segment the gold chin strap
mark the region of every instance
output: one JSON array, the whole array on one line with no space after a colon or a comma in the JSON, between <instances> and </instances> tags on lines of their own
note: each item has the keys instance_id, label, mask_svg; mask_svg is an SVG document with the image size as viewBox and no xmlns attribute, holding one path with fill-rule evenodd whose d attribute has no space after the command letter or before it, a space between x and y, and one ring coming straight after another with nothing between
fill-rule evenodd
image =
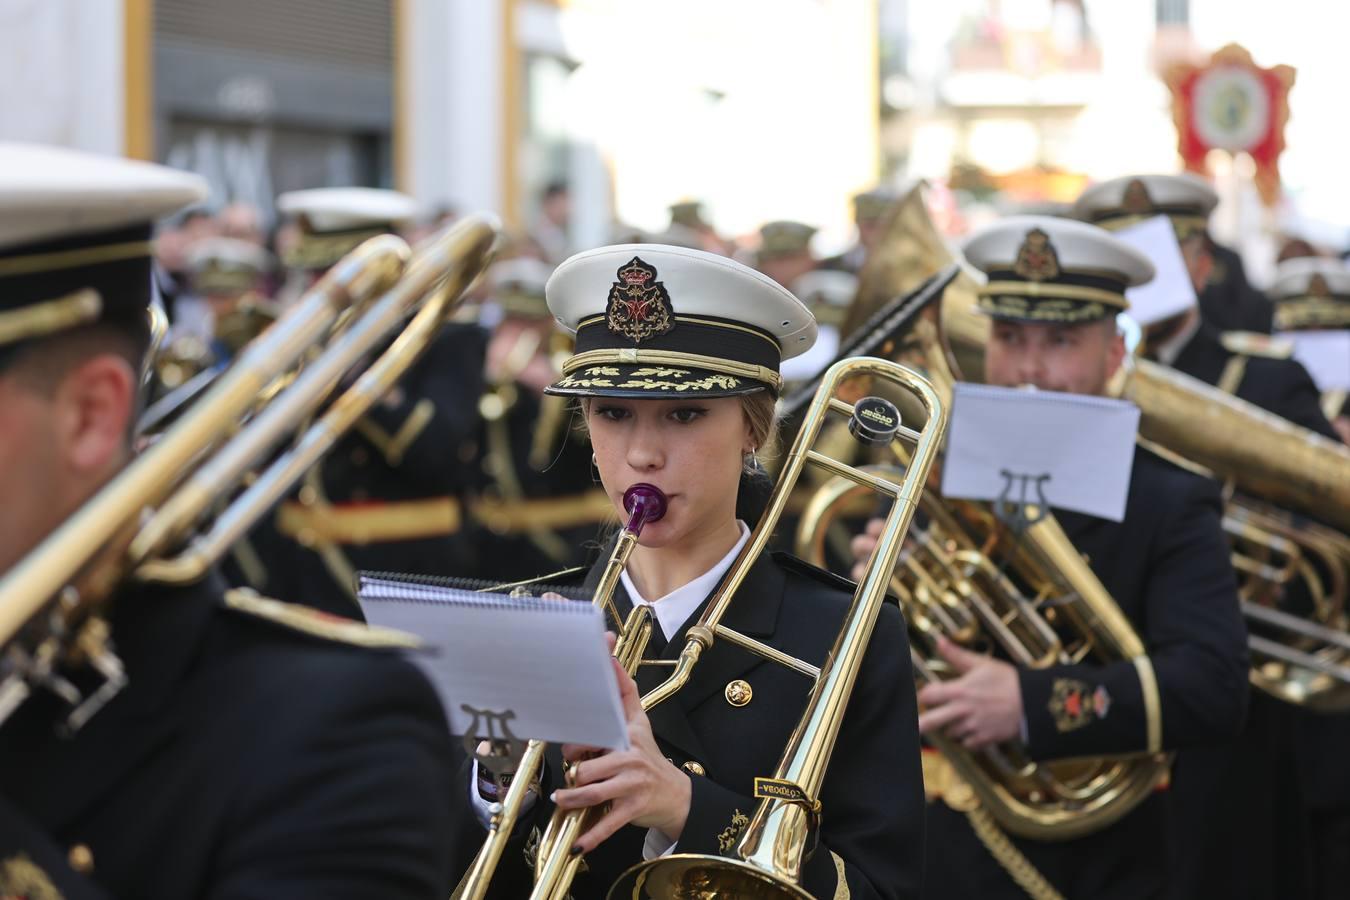
<instances>
[{"instance_id":1,"label":"gold chin strap","mask_svg":"<svg viewBox=\"0 0 1350 900\"><path fill-rule=\"evenodd\" d=\"M782 379L779 373L767 367L748 363L740 363L722 358L682 352L632 349L600 349L585 352L572 356L563 367L562 372L565 376L585 366L624 364L636 364L672 367L693 367L767 383L776 391L781 388Z\"/></svg>"},{"instance_id":2,"label":"gold chin strap","mask_svg":"<svg viewBox=\"0 0 1350 900\"><path fill-rule=\"evenodd\" d=\"M85 288L64 296L0 313L0 346L24 340L42 337L96 321L102 310L102 298L96 290Z\"/></svg>"}]
</instances>

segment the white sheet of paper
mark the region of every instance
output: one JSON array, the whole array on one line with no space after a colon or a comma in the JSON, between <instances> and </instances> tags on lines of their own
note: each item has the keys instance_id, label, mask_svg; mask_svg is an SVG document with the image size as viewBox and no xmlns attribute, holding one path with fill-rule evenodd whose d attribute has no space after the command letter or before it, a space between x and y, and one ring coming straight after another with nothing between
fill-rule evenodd
<instances>
[{"instance_id":1,"label":"white sheet of paper","mask_svg":"<svg viewBox=\"0 0 1350 900\"><path fill-rule=\"evenodd\" d=\"M1294 347L1294 358L1304 365L1321 391L1350 389L1350 330L1288 332L1276 334L1277 338L1291 342Z\"/></svg>"},{"instance_id":2,"label":"white sheet of paper","mask_svg":"<svg viewBox=\"0 0 1350 900\"><path fill-rule=\"evenodd\" d=\"M996 501L1006 493L1011 502L1022 502L1019 475L1050 476L1041 486L1049 505L1120 522L1124 515L1140 412L1132 403L1108 398L965 383L957 383L955 388L941 488L946 497ZM1025 502L1038 503L1035 487L1030 483ZM1003 473L1013 473L1012 488Z\"/></svg>"},{"instance_id":3,"label":"white sheet of paper","mask_svg":"<svg viewBox=\"0 0 1350 900\"><path fill-rule=\"evenodd\" d=\"M1197 305L1196 294L1171 222L1166 216L1157 216L1114 232L1114 236L1129 244L1149 258L1155 266L1156 274L1151 281L1139 286L1125 289L1130 305L1127 314L1141 325L1146 326L1179 314Z\"/></svg>"},{"instance_id":4,"label":"white sheet of paper","mask_svg":"<svg viewBox=\"0 0 1350 900\"><path fill-rule=\"evenodd\" d=\"M475 716L464 707L514 714L508 725L514 737L627 750L627 727L604 636L605 624L602 611L586 602L507 597L362 577L359 597L368 623L413 633L424 641L425 649L410 656L437 689L455 736L474 731ZM477 728L477 737L490 736Z\"/></svg>"}]
</instances>

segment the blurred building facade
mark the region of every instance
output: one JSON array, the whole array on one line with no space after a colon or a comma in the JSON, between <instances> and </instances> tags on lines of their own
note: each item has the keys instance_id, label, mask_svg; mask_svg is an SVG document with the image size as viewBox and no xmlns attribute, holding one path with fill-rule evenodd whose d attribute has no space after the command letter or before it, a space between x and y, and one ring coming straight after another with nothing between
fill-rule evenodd
<instances>
[{"instance_id":1,"label":"blurred building facade","mask_svg":"<svg viewBox=\"0 0 1350 900\"><path fill-rule=\"evenodd\" d=\"M878 174L875 0L681 0L230 0L1 0L8 21L0 37L6 115L0 134L152 158L203 173L213 184L212 206L238 200L259 204L270 217L272 196L287 189L338 184L392 185L413 193L430 208L491 209L522 226L532 221L544 185L565 181L572 191L571 241L578 246L608 241L615 220L652 232L666 227L670 202L700 198L717 227L747 234L767 218L796 218L819 225L831 245L848 240L848 193L872 184Z\"/></svg>"}]
</instances>

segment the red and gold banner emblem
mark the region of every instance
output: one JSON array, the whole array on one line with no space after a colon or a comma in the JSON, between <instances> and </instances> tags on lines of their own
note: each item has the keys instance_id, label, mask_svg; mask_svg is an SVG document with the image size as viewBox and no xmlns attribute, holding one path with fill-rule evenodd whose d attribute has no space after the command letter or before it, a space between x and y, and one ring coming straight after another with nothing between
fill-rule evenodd
<instances>
[{"instance_id":1,"label":"red and gold banner emblem","mask_svg":"<svg viewBox=\"0 0 1350 900\"><path fill-rule=\"evenodd\" d=\"M1256 166L1255 183L1266 205L1273 205L1278 198L1280 182L1278 160L1285 146L1284 131L1288 118L1288 94L1295 80L1295 69L1284 64L1265 69L1256 65L1248 51L1233 43L1215 52L1204 66L1183 64L1172 67L1165 77L1173 99L1173 114L1178 133L1178 149L1187 170L1208 175L1205 158L1211 149L1250 154Z\"/></svg>"}]
</instances>

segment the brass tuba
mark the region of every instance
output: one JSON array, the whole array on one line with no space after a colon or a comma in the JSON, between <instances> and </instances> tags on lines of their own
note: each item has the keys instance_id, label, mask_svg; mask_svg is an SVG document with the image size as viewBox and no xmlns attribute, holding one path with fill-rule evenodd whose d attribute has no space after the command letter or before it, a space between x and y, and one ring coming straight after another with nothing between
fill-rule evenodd
<instances>
[{"instance_id":1,"label":"brass tuba","mask_svg":"<svg viewBox=\"0 0 1350 900\"><path fill-rule=\"evenodd\" d=\"M928 522L914 532L891 581L916 640L911 643L916 678L922 682L944 678L947 665L927 651L940 635L972 648L1000 647L1016 664L1032 667L1078 662L1131 660L1152 674L1145 647L1130 623L1050 515L1027 527L1019 538L997 519L989 503L945 500L927 489L920 502ZM1112 824L1144 800L1167 774L1171 760L1160 752L1160 728L1150 733L1148 751L1133 756L1034 762L1015 741L975 753L939 735L931 739L990 816L1010 834L1041 840L1069 840ZM928 219L920 185L898 204L880 249L864 270L857 304L873 322L886 320L885 309L955 261ZM938 305L931 302L910 310L905 320L889 322L882 338L892 357L921 369L947 402L959 369L946 343ZM796 552L812 560L822 560L825 533L853 495L852 486L833 480L811 498L799 524ZM958 271L945 289L947 295L975 290L972 278Z\"/></svg>"},{"instance_id":2,"label":"brass tuba","mask_svg":"<svg viewBox=\"0 0 1350 900\"><path fill-rule=\"evenodd\" d=\"M78 730L126 681L100 608L126 579L180 583L200 577L395 382L433 338L471 280L486 266L498 228L493 219L470 215L413 251L392 234L370 239L337 264L270 329L244 349L236 361L163 435L0 579L0 724L36 689L53 690L72 706L64 726ZM237 491L299 423L316 414L341 380L394 333L399 337L212 522L204 522L219 498ZM60 676L61 666L70 659L83 659L100 671L104 684L86 696ZM279 379L285 387L267 391ZM259 409L260 394L269 400Z\"/></svg>"}]
</instances>

